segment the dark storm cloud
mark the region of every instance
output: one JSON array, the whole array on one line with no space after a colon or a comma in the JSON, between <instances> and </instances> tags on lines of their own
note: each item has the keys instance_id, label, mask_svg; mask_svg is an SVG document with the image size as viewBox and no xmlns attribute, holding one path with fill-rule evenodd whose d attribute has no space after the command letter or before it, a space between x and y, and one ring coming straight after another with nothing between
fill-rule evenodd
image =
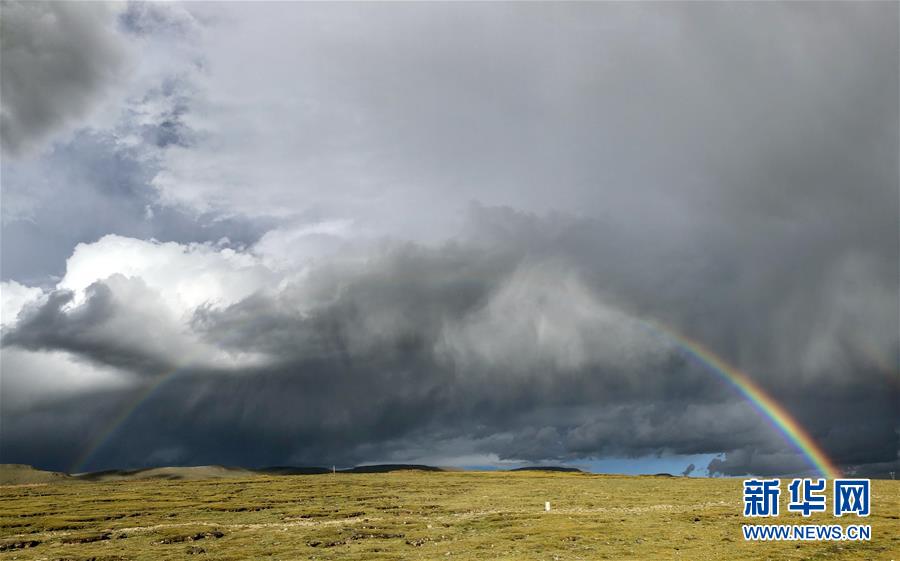
<instances>
[{"instance_id":1,"label":"dark storm cloud","mask_svg":"<svg viewBox=\"0 0 900 561\"><path fill-rule=\"evenodd\" d=\"M115 31L112 5L100 2L81 4L62 2L10 2L3 2L2 35L2 62L0 66L2 77L2 145L7 156L21 153L36 146L50 135L78 120L94 109L111 84L119 78L126 65L127 48Z\"/></svg>"},{"instance_id":2,"label":"dark storm cloud","mask_svg":"<svg viewBox=\"0 0 900 561\"><path fill-rule=\"evenodd\" d=\"M898 159L898 46L897 4L682 4L299 5L233 6L231 25L213 31L208 74L154 89L144 106L164 99L163 110L129 128L154 149L152 161L108 145L48 161L48 169L82 170L95 156L98 170L85 178L99 201L119 200L108 212L130 223L153 201L144 195L149 184L184 208L224 216L338 217L396 239L305 260L302 244L284 243L276 256L302 263L239 301L184 310L185 333L139 304L155 297L139 278L99 279L82 304L57 291L27 311L3 336L4 349L62 350L94 363L137 371L139 388L174 365L172 346L188 335L227 355L265 357L239 372L208 363L186 367L151 396L89 461L92 468L168 463L302 464L477 456L533 461L670 454L723 454L707 467L712 475L795 473L810 467L773 426L715 376L641 322L650 319L704 343L772 393L838 464L857 473L882 474L898 462L900 328L897 272L900 267ZM138 388L81 391L3 418L3 458L65 469L129 405ZM191 241L215 239L189 220L172 217L158 226L102 224L96 230ZM35 224L62 223L60 239L88 239L64 205L50 201L34 210ZM149 35L170 25L133 7L122 22L133 35ZM57 264L72 248L21 232L22 248L44 243ZM245 244L264 226L234 217L223 233L246 227ZM471 200L460 232L447 230L448 217ZM60 446L56 426L79 427L73 445ZM15 257L4 228L4 270ZM157 220L176 210L152 206Z\"/></svg>"},{"instance_id":3,"label":"dark storm cloud","mask_svg":"<svg viewBox=\"0 0 900 561\"><path fill-rule=\"evenodd\" d=\"M328 261L274 294L257 294L230 306L196 310L191 330L218 349L264 354L273 360L235 374L208 368L187 368L146 402L90 467L161 462L265 464L302 463L350 464L375 459L412 460L411 454L446 450L526 461L571 460L588 457L729 452L709 466L712 474L801 472L809 467L756 412L709 371L684 359L671 345L633 323L623 296L610 296L603 285L582 286L586 264L560 250L559 245L578 247L571 238L601 236L605 229L592 222L560 217L553 220L476 206L471 241L430 248L405 243L371 252L364 261ZM164 363L176 336L160 337L166 326L157 318L129 311L129 299L115 300L106 283L92 286L85 302L65 314L59 310L68 297L54 293L46 303L25 313L3 339L6 346L65 350L104 364L152 373L169 371ZM801 390L785 371L752 371L763 385L772 390L836 459L847 465L890 462L896 457L896 388L883 376L856 363L852 383L817 372L815 391ZM86 402L81 396L57 401L58 409L23 414L3 429L6 448L40 463L63 467L73 459L19 433L31 415L56 415L62 423ZM86 425L85 435L102 434L118 415L103 409ZM128 405L130 390L102 393L111 412ZM832 400L840 414L821 416L822 400ZM623 261L622 255L598 254L598 264ZM709 344L728 349L728 335ZM733 322L727 314L706 321Z\"/></svg>"}]
</instances>

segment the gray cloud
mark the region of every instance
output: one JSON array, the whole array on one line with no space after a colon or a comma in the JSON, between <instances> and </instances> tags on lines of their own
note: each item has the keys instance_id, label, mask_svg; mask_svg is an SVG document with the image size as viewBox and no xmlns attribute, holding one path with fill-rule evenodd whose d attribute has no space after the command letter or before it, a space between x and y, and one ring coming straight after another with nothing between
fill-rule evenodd
<instances>
[{"instance_id":1,"label":"gray cloud","mask_svg":"<svg viewBox=\"0 0 900 561\"><path fill-rule=\"evenodd\" d=\"M3 78L2 94L3 100L2 121L2 145L7 154L18 154L35 147L53 133L71 125L94 109L111 84L119 78L127 63L127 47L116 31L112 4L98 2L80 5L64 2L10 2L3 4L2 37L2 62L0 68Z\"/></svg>"}]
</instances>

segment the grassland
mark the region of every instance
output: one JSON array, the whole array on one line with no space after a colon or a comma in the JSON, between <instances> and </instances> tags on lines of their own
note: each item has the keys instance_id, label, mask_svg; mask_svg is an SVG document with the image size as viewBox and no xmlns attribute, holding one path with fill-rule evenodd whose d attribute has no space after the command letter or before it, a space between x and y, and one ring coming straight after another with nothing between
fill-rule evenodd
<instances>
[{"instance_id":1,"label":"grassland","mask_svg":"<svg viewBox=\"0 0 900 561\"><path fill-rule=\"evenodd\" d=\"M0 560L123 560L202 559L340 560L449 559L465 560L726 559L900 559L900 481L873 481L873 514L864 521L872 526L872 542L821 543L817 542L745 543L741 534L741 484L739 480L615 476L564 473L404 472L375 474L232 477L202 480L64 481L0 486ZM782 515L778 523L835 523L832 516ZM551 512L543 512L546 499L552 502ZM862 520L840 519L844 525Z\"/></svg>"}]
</instances>

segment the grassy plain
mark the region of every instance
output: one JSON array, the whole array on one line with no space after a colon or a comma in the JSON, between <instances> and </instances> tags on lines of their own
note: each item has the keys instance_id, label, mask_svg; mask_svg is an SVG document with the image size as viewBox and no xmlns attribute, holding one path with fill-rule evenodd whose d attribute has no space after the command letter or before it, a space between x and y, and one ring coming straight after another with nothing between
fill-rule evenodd
<instances>
[{"instance_id":1,"label":"grassy plain","mask_svg":"<svg viewBox=\"0 0 900 561\"><path fill-rule=\"evenodd\" d=\"M831 543L809 542L747 543L742 539L741 480L732 479L701 479L532 472L404 472L356 474L233 477L202 480L64 481L0 487L0 559L96 561L185 559L232 560L341 560L450 559L463 560L730 559L821 559L900 560L900 481L873 481L872 515L866 519L814 515L809 520L793 514L780 516L777 523L871 523L872 541ZM546 500L551 501L552 511L543 512Z\"/></svg>"}]
</instances>

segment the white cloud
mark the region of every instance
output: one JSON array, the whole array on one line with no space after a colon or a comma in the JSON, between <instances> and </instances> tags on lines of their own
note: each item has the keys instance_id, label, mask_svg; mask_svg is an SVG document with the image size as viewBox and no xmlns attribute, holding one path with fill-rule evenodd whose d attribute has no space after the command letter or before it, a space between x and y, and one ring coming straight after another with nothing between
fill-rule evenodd
<instances>
[{"instance_id":1,"label":"white cloud","mask_svg":"<svg viewBox=\"0 0 900 561\"><path fill-rule=\"evenodd\" d=\"M0 325L7 327L15 326L19 313L27 304L39 301L44 292L38 287L29 287L21 284L15 281L5 281L0 284Z\"/></svg>"},{"instance_id":2,"label":"white cloud","mask_svg":"<svg viewBox=\"0 0 900 561\"><path fill-rule=\"evenodd\" d=\"M158 293L170 312L181 319L202 305L225 306L238 302L256 291L276 285L278 276L251 253L226 247L219 248L209 244L180 244L173 242L164 243L141 240L108 234L96 242L78 245L67 262L66 273L57 288L71 290L76 293L75 304L83 302L86 288L95 282L104 280L115 274L139 278L152 290Z\"/></svg>"}]
</instances>

